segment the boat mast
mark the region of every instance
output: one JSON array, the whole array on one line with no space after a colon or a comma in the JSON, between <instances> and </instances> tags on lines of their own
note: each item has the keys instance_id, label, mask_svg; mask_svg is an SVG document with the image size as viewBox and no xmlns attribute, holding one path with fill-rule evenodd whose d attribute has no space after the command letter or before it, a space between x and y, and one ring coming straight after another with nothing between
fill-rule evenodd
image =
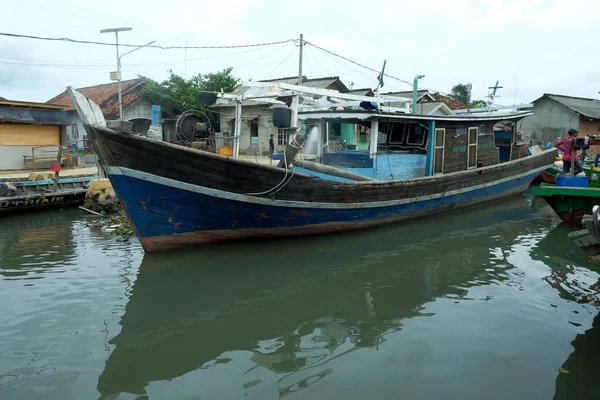
<instances>
[{"instance_id":1,"label":"boat mast","mask_svg":"<svg viewBox=\"0 0 600 400\"><path fill-rule=\"evenodd\" d=\"M291 109L291 128L292 132L288 139L288 143L292 143L291 142L298 132L300 125L298 117L299 105L299 99L300 93L296 93L292 96ZM299 57L298 80L298 86L302 85L303 78L302 74L303 58L303 46L304 42L303 38L303 34L300 34L299 43Z\"/></svg>"}]
</instances>

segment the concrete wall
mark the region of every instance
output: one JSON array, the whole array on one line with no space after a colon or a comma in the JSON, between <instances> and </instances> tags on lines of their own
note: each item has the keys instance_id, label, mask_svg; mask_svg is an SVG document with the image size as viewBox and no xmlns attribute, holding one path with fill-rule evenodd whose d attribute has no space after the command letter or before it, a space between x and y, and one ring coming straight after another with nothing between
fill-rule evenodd
<instances>
[{"instance_id":1,"label":"concrete wall","mask_svg":"<svg viewBox=\"0 0 600 400\"><path fill-rule=\"evenodd\" d=\"M523 140L527 142L531 141L545 144L549 142L554 142L565 135L569 128L579 126L579 115L573 112L558 102L545 98L534 105L534 114L523 119L518 128L522 133Z\"/></svg>"},{"instance_id":2,"label":"concrete wall","mask_svg":"<svg viewBox=\"0 0 600 400\"><path fill-rule=\"evenodd\" d=\"M24 169L23 164L23 155L32 155L32 146L0 146L0 170L17 170Z\"/></svg>"},{"instance_id":3,"label":"concrete wall","mask_svg":"<svg viewBox=\"0 0 600 400\"><path fill-rule=\"evenodd\" d=\"M254 149L251 146L251 137L249 120L245 119L247 117L258 117L258 137L259 141L258 148L259 153L264 154L268 154L269 144L269 139L271 134L275 135L275 151L282 151L285 147L277 144L278 128L272 125L272 120L273 110L259 105L254 106L242 106L242 120L240 138L240 154L253 154ZM221 107L220 110L221 133L226 134L232 134L234 129L234 124L233 117L235 113L235 107Z\"/></svg>"},{"instance_id":4,"label":"concrete wall","mask_svg":"<svg viewBox=\"0 0 600 400\"><path fill-rule=\"evenodd\" d=\"M24 170L23 157L25 155L31 156L33 145L27 146L17 145L15 146L0 146L0 170ZM71 126L60 126L60 143L64 145L67 141L67 136ZM42 161L36 162L36 169L40 169L49 168L50 164L54 163L56 160L48 160L46 161ZM33 164L28 162L27 169L33 169ZM67 161L63 161L63 167L68 165Z\"/></svg>"}]
</instances>

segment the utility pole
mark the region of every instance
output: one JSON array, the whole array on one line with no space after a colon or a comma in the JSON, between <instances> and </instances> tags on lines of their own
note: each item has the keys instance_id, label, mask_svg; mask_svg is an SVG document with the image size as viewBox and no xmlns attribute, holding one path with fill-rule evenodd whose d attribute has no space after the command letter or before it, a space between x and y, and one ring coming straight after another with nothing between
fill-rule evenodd
<instances>
[{"instance_id":1,"label":"utility pole","mask_svg":"<svg viewBox=\"0 0 600 400\"><path fill-rule=\"evenodd\" d=\"M187 41L186 39L184 48L185 54L185 61L184 74L184 78L187 79Z\"/></svg>"},{"instance_id":2,"label":"utility pole","mask_svg":"<svg viewBox=\"0 0 600 400\"><path fill-rule=\"evenodd\" d=\"M114 28L101 30L100 33L110 33L115 32L116 43L117 63L117 69L116 78L118 82L118 88L119 110L119 119L123 119L122 106L121 83L121 66L119 53L118 38L118 32L126 31L130 31L133 29L130 27L124 27L120 28ZM114 79L112 75L111 73L111 79Z\"/></svg>"},{"instance_id":3,"label":"utility pole","mask_svg":"<svg viewBox=\"0 0 600 400\"><path fill-rule=\"evenodd\" d=\"M303 42L304 42L303 38L303 34L300 34L299 49L299 70L298 81L298 85L302 85L303 75L302 69L303 63Z\"/></svg>"}]
</instances>

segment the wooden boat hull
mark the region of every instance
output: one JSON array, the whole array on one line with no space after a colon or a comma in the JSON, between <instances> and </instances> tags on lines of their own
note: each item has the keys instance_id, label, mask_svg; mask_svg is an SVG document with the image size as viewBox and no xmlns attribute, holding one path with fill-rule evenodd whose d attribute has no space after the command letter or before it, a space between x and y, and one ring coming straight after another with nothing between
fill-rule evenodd
<instances>
[{"instance_id":1,"label":"wooden boat hull","mask_svg":"<svg viewBox=\"0 0 600 400\"><path fill-rule=\"evenodd\" d=\"M4 216L21 213L57 208L63 208L81 205L85 202L86 188L72 189L55 193L48 193L28 194L24 195L0 198L0 216Z\"/></svg>"},{"instance_id":2,"label":"wooden boat hull","mask_svg":"<svg viewBox=\"0 0 600 400\"><path fill-rule=\"evenodd\" d=\"M546 169L540 173L540 177L543 182L550 184L555 184L555 178L560 172L561 174L561 170L553 166Z\"/></svg>"},{"instance_id":3,"label":"wooden boat hull","mask_svg":"<svg viewBox=\"0 0 600 400\"><path fill-rule=\"evenodd\" d=\"M264 238L332 233L376 226L501 199L523 192L537 175L555 160L552 151L502 164L454 173L404 181L336 182L278 168L230 158L137 136L120 134L104 127L87 127L94 138L94 146L109 178L146 252L162 251L192 245L239 239Z\"/></svg>"},{"instance_id":4,"label":"wooden boat hull","mask_svg":"<svg viewBox=\"0 0 600 400\"><path fill-rule=\"evenodd\" d=\"M581 222L584 215L591 214L593 206L600 202L600 189L594 188L560 187L543 185L533 189L535 195L544 199L561 219L561 220L570 225L581 226Z\"/></svg>"},{"instance_id":5,"label":"wooden boat hull","mask_svg":"<svg viewBox=\"0 0 600 400\"><path fill-rule=\"evenodd\" d=\"M17 187L18 193L13 196L0 197L0 216L57 208L66 208L81 205L85 202L86 189L89 181L98 178L95 176L80 178L66 178L58 181L58 189L54 192L50 191L54 184L52 180L38 181L28 181L12 182L13 185Z\"/></svg>"}]
</instances>

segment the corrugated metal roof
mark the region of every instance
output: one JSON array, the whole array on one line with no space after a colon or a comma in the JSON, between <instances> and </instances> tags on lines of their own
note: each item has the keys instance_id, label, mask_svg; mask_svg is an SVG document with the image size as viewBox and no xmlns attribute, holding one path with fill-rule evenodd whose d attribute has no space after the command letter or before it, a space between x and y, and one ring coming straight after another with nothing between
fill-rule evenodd
<instances>
[{"instance_id":1,"label":"corrugated metal roof","mask_svg":"<svg viewBox=\"0 0 600 400\"><path fill-rule=\"evenodd\" d=\"M552 94L544 94L542 98L546 97L558 102L563 105L569 109L586 117L593 119L600 119L600 101L596 99L575 97ZM534 103L541 99L541 98L534 101Z\"/></svg>"},{"instance_id":2,"label":"corrugated metal roof","mask_svg":"<svg viewBox=\"0 0 600 400\"><path fill-rule=\"evenodd\" d=\"M446 115L450 115L454 112L445 103L440 101L441 102L425 102L417 104L417 113L422 114L427 114L425 115L433 114L437 112L437 114Z\"/></svg>"},{"instance_id":3,"label":"corrugated metal roof","mask_svg":"<svg viewBox=\"0 0 600 400\"><path fill-rule=\"evenodd\" d=\"M373 90L369 88L362 88L358 89L353 89L348 91L348 94L351 94L365 96L373 96L374 94Z\"/></svg>"},{"instance_id":4,"label":"corrugated metal roof","mask_svg":"<svg viewBox=\"0 0 600 400\"><path fill-rule=\"evenodd\" d=\"M340 80L339 76L324 77L307 79L309 78L303 75L302 86L325 89L331 89L331 86L335 86L335 90L337 90L343 93L347 93L348 89L344 83ZM289 77L279 78L268 80L262 80L258 82L277 82L291 84L298 84L298 76L294 77Z\"/></svg>"},{"instance_id":5,"label":"corrugated metal roof","mask_svg":"<svg viewBox=\"0 0 600 400\"><path fill-rule=\"evenodd\" d=\"M37 108L26 109L11 107L0 107L0 121L24 123L32 123L58 125L70 125L71 121L67 113L63 110L46 108L47 109Z\"/></svg>"},{"instance_id":6,"label":"corrugated metal roof","mask_svg":"<svg viewBox=\"0 0 600 400\"><path fill-rule=\"evenodd\" d=\"M34 108L49 109L57 109L62 110L67 108L62 105L58 104L44 103L24 101L11 100L5 99L0 97L0 105L12 107Z\"/></svg>"},{"instance_id":7,"label":"corrugated metal roof","mask_svg":"<svg viewBox=\"0 0 600 400\"><path fill-rule=\"evenodd\" d=\"M410 98L412 99L413 95L413 91L409 91L404 91L392 92L383 93L381 94L385 95ZM429 92L428 90L418 90L417 93L417 98L419 99L423 96L430 93Z\"/></svg>"}]
</instances>

